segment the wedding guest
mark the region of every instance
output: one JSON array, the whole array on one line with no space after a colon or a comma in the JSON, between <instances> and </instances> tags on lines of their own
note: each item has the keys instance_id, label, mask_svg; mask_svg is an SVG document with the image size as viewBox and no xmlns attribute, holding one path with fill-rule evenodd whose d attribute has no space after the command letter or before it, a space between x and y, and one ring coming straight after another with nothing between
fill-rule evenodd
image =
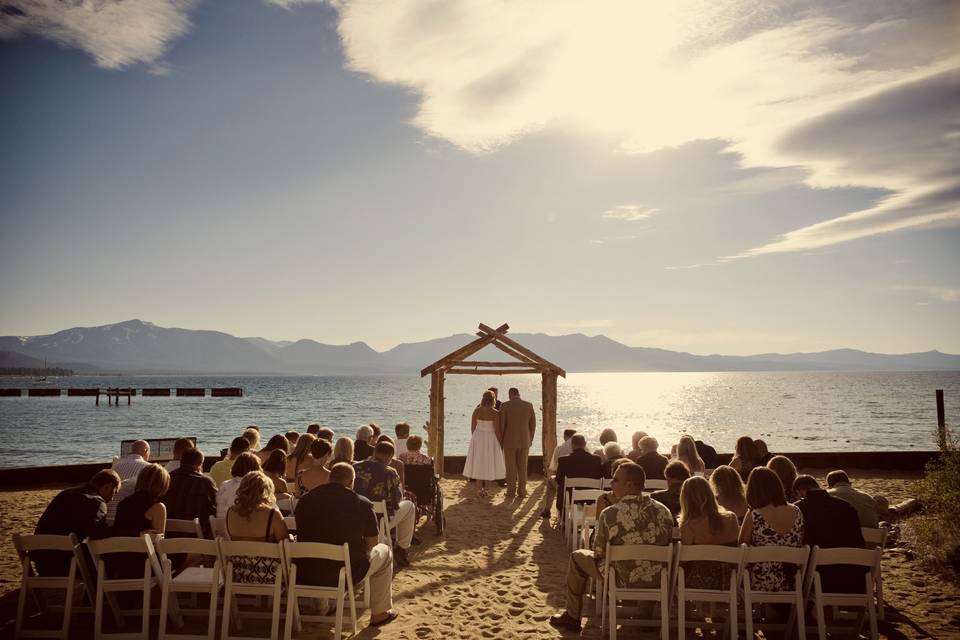
<instances>
[{"instance_id":1,"label":"wedding guest","mask_svg":"<svg viewBox=\"0 0 960 640\"><path fill-rule=\"evenodd\" d=\"M232 477L219 486L216 498L217 510L217 517L225 517L227 511L234 503L242 479L249 471L261 471L261 466L256 455L245 451L238 456L231 468Z\"/></svg>"},{"instance_id":2,"label":"wedding guest","mask_svg":"<svg viewBox=\"0 0 960 640\"><path fill-rule=\"evenodd\" d=\"M641 431L637 431L632 434L631 441L632 448L626 455L631 461L636 462L643 452L641 450L639 446L639 442L648 435L646 432Z\"/></svg>"},{"instance_id":3,"label":"wedding guest","mask_svg":"<svg viewBox=\"0 0 960 640\"><path fill-rule=\"evenodd\" d=\"M78 541L91 536L105 537L108 527L106 518L107 512L107 503L112 500L120 486L120 477L112 470L105 469L95 473L85 485L64 490L57 494L46 508L37 523L34 533L40 535L65 535L76 534ZM70 562L74 555L70 552L42 551L33 551L30 556L40 576L64 576L68 574Z\"/></svg>"},{"instance_id":4,"label":"wedding guest","mask_svg":"<svg viewBox=\"0 0 960 640\"><path fill-rule=\"evenodd\" d=\"M310 467L313 461L310 452L313 443L316 439L315 435L309 434L301 435L292 451L287 458L286 477L289 481L295 482L297 474L302 470Z\"/></svg>"},{"instance_id":5,"label":"wedding guest","mask_svg":"<svg viewBox=\"0 0 960 640\"><path fill-rule=\"evenodd\" d=\"M317 438L320 439L326 440L327 442L332 444L335 436L334 430L326 427L321 427L317 434Z\"/></svg>"},{"instance_id":6,"label":"wedding guest","mask_svg":"<svg viewBox=\"0 0 960 640\"><path fill-rule=\"evenodd\" d=\"M323 543L337 545L348 544L353 584L360 584L366 576L370 579L371 626L381 626L395 620L398 614L393 610L391 587L393 572L393 558L390 546L379 542L377 520L370 501L353 490L355 470L348 462L334 464L330 471L329 482L310 491L297 504L296 513L298 541ZM332 561L305 558L295 560L298 567L298 582L317 585L336 585L341 565ZM337 513L336 519L328 516L332 513Z\"/></svg>"},{"instance_id":7,"label":"wedding guest","mask_svg":"<svg viewBox=\"0 0 960 640\"><path fill-rule=\"evenodd\" d=\"M677 459L685 464L691 475L703 475L705 471L706 467L704 462L697 452L694 439L688 435L684 435L680 437L677 447Z\"/></svg>"},{"instance_id":8,"label":"wedding guest","mask_svg":"<svg viewBox=\"0 0 960 640\"><path fill-rule=\"evenodd\" d=\"M599 436L600 448L594 451L594 455L603 457L603 447L610 442L618 442L618 438L616 432L611 428L605 428L600 432Z\"/></svg>"},{"instance_id":9,"label":"wedding guest","mask_svg":"<svg viewBox=\"0 0 960 640\"><path fill-rule=\"evenodd\" d=\"M179 438L174 442L173 455L173 459L163 466L171 473L179 467L181 463L181 457L186 450L194 447L194 441L189 438Z\"/></svg>"},{"instance_id":10,"label":"wedding guest","mask_svg":"<svg viewBox=\"0 0 960 640\"><path fill-rule=\"evenodd\" d=\"M718 502L721 507L735 514L741 524L750 508L746 500L744 484L740 476L731 466L721 465L716 467L710 477L710 483Z\"/></svg>"},{"instance_id":11,"label":"wedding guest","mask_svg":"<svg viewBox=\"0 0 960 640\"><path fill-rule=\"evenodd\" d=\"M306 433L315 436L313 437L318 437L319 433L321 427L320 424L315 423L308 425Z\"/></svg>"},{"instance_id":12,"label":"wedding guest","mask_svg":"<svg viewBox=\"0 0 960 640\"><path fill-rule=\"evenodd\" d=\"M289 431L284 434L289 443L291 449L295 446L300 436L299 432L293 431Z\"/></svg>"},{"instance_id":13,"label":"wedding guest","mask_svg":"<svg viewBox=\"0 0 960 640\"><path fill-rule=\"evenodd\" d=\"M334 445L333 456L330 462L330 469L334 465L340 462L345 462L352 465L354 461L354 442L348 437L339 437Z\"/></svg>"},{"instance_id":14,"label":"wedding guest","mask_svg":"<svg viewBox=\"0 0 960 640\"><path fill-rule=\"evenodd\" d=\"M398 456L394 455L389 464L389 466L397 472L400 479L401 487L405 485L404 463L400 460ZM388 442L394 446L394 450L396 455L397 449L395 444L388 434L381 434L377 439L377 443L384 442Z\"/></svg>"},{"instance_id":15,"label":"wedding guest","mask_svg":"<svg viewBox=\"0 0 960 640\"><path fill-rule=\"evenodd\" d=\"M420 436L414 435L404 439L407 450L399 454L399 459L406 465L433 465L433 460L427 455L421 452L423 440Z\"/></svg>"},{"instance_id":16,"label":"wedding guest","mask_svg":"<svg viewBox=\"0 0 960 640\"><path fill-rule=\"evenodd\" d=\"M158 464L150 464L138 474L134 493L118 504L112 534L119 536L138 536L144 533L164 534L167 515L166 507L160 500L168 491L170 484L170 474Z\"/></svg>"},{"instance_id":17,"label":"wedding guest","mask_svg":"<svg viewBox=\"0 0 960 640\"><path fill-rule=\"evenodd\" d=\"M707 469L712 469L718 466L718 456L715 448L701 440L695 440L696 449L698 454L704 462Z\"/></svg>"},{"instance_id":18,"label":"wedding guest","mask_svg":"<svg viewBox=\"0 0 960 640\"><path fill-rule=\"evenodd\" d=\"M249 451L256 453L260 448L260 435L259 428L254 425L250 425L241 435L250 442L250 447Z\"/></svg>"},{"instance_id":19,"label":"wedding guest","mask_svg":"<svg viewBox=\"0 0 960 640\"><path fill-rule=\"evenodd\" d=\"M396 446L399 451L403 452L407 451L406 442L410 435L410 425L406 422L400 422L395 425L396 442Z\"/></svg>"},{"instance_id":20,"label":"wedding guest","mask_svg":"<svg viewBox=\"0 0 960 640\"><path fill-rule=\"evenodd\" d=\"M759 458L759 463L762 465L767 466L769 462L774 456L774 454L770 453L767 445L765 441L761 439L756 439L754 442Z\"/></svg>"},{"instance_id":21,"label":"wedding guest","mask_svg":"<svg viewBox=\"0 0 960 640\"><path fill-rule=\"evenodd\" d=\"M792 503L797 501L799 498L795 492L793 486L798 474L795 466L789 458L781 455L777 455L770 458L766 465L770 469L778 476L781 481L787 501Z\"/></svg>"},{"instance_id":22,"label":"wedding guest","mask_svg":"<svg viewBox=\"0 0 960 640\"><path fill-rule=\"evenodd\" d=\"M354 461L362 461L370 458L373 454L373 447L369 442L374 436L374 432L371 425L362 425L357 429L356 438L354 442Z\"/></svg>"},{"instance_id":23,"label":"wedding guest","mask_svg":"<svg viewBox=\"0 0 960 640\"><path fill-rule=\"evenodd\" d=\"M555 500L557 495L557 484L556 475L558 468L560 459L569 455L572 450L571 439L576 432L576 429L565 429L563 432L563 441L554 450L547 473L545 492L540 515L543 518L549 519L551 515L551 506Z\"/></svg>"},{"instance_id":24,"label":"wedding guest","mask_svg":"<svg viewBox=\"0 0 960 640\"><path fill-rule=\"evenodd\" d=\"M279 450L286 456L290 453L291 447L289 441L284 435L276 434L270 438L265 447L256 453L262 464L266 463L267 459L271 456L273 452Z\"/></svg>"},{"instance_id":25,"label":"wedding guest","mask_svg":"<svg viewBox=\"0 0 960 640\"><path fill-rule=\"evenodd\" d=\"M218 487L232 477L232 468L237 457L243 453L248 452L250 448L250 443L246 438L240 437L235 437L231 443L228 455L223 459L213 465L210 470L209 474Z\"/></svg>"},{"instance_id":26,"label":"wedding guest","mask_svg":"<svg viewBox=\"0 0 960 640\"><path fill-rule=\"evenodd\" d=\"M566 477L577 478L593 478L598 479L602 478L601 458L586 451L586 438L581 434L575 434L571 439L572 450L570 455L560 459L556 477L557 489L556 504L558 512L563 515L564 482Z\"/></svg>"},{"instance_id":27,"label":"wedding guest","mask_svg":"<svg viewBox=\"0 0 960 640\"><path fill-rule=\"evenodd\" d=\"M112 525L116 517L116 513L119 503L134 493L136 488L137 476L123 480L113 498L107 505L107 522Z\"/></svg>"},{"instance_id":28,"label":"wedding guest","mask_svg":"<svg viewBox=\"0 0 960 640\"><path fill-rule=\"evenodd\" d=\"M750 507L740 529L739 543L754 546L776 546L801 547L804 528L804 518L799 508L787 502L781 482L775 473L766 467L758 466L751 471L747 484L747 500ZM782 562L758 562L749 567L751 586L758 591L781 591L793 589L792 577Z\"/></svg>"},{"instance_id":29,"label":"wedding guest","mask_svg":"<svg viewBox=\"0 0 960 640\"><path fill-rule=\"evenodd\" d=\"M111 468L118 474L122 481L130 478L134 478L145 468L151 463L148 462L150 455L150 445L144 440L137 440L131 444L130 453L121 456L114 461Z\"/></svg>"},{"instance_id":30,"label":"wedding guest","mask_svg":"<svg viewBox=\"0 0 960 640\"><path fill-rule=\"evenodd\" d=\"M297 495L301 497L313 489L329 482L329 470L327 466L333 453L333 448L327 440L319 438L312 443L311 454L314 459L314 464L309 468L302 471L298 474L296 483Z\"/></svg>"},{"instance_id":31,"label":"wedding guest","mask_svg":"<svg viewBox=\"0 0 960 640\"><path fill-rule=\"evenodd\" d=\"M747 481L753 468L761 466L759 454L754 441L749 436L742 436L736 440L735 449L735 453L729 465L740 474L742 480Z\"/></svg>"},{"instance_id":32,"label":"wedding guest","mask_svg":"<svg viewBox=\"0 0 960 640\"><path fill-rule=\"evenodd\" d=\"M691 477L684 481L680 494L679 526L682 545L715 545L736 546L738 542L739 524L736 515L719 506L708 481L701 477ZM685 587L696 589L725 589L729 583L729 565L712 561L694 561L684 563Z\"/></svg>"},{"instance_id":33,"label":"wedding guest","mask_svg":"<svg viewBox=\"0 0 960 640\"><path fill-rule=\"evenodd\" d=\"M277 449L272 451L266 461L262 465L262 470L267 477L274 483L275 495L279 496L283 495L287 495L291 493L285 477L287 456L282 449Z\"/></svg>"},{"instance_id":34,"label":"wedding guest","mask_svg":"<svg viewBox=\"0 0 960 640\"><path fill-rule=\"evenodd\" d=\"M681 509L680 500L681 489L685 481L691 477L690 471L682 461L678 460L674 460L667 465L664 471L664 475L667 482L667 489L652 492L650 497L666 506L675 518L679 515Z\"/></svg>"},{"instance_id":35,"label":"wedding guest","mask_svg":"<svg viewBox=\"0 0 960 640\"><path fill-rule=\"evenodd\" d=\"M216 514L216 505L217 489L213 480L201 473L204 457L200 449L192 448L183 453L179 467L170 474L170 485L162 500L166 508L168 518L188 520L198 518L205 535L210 535L209 517Z\"/></svg>"},{"instance_id":36,"label":"wedding guest","mask_svg":"<svg viewBox=\"0 0 960 640\"><path fill-rule=\"evenodd\" d=\"M402 491L399 477L396 471L389 466L395 451L394 446L389 442L384 441L377 444L372 458L354 463L355 474L354 491L372 501L385 501L389 520L389 529L396 527L397 543L395 558L400 566L409 566L407 552L413 540L415 524L415 506L411 501L402 499Z\"/></svg>"},{"instance_id":37,"label":"wedding guest","mask_svg":"<svg viewBox=\"0 0 960 640\"><path fill-rule=\"evenodd\" d=\"M611 464L615 460L625 457L619 444L615 442L609 442L604 445L602 458L601 469L602 477L607 478L612 478Z\"/></svg>"},{"instance_id":38,"label":"wedding guest","mask_svg":"<svg viewBox=\"0 0 960 640\"><path fill-rule=\"evenodd\" d=\"M246 541L276 543L289 538L289 532L282 515L274 504L274 486L268 477L260 471L250 471L240 479L234 501L225 514L225 526L230 539L234 541ZM238 556L233 558L233 578L238 582L273 582L280 567L280 561L272 558Z\"/></svg>"},{"instance_id":39,"label":"wedding guest","mask_svg":"<svg viewBox=\"0 0 960 640\"><path fill-rule=\"evenodd\" d=\"M853 487L846 472L841 470L837 470L829 472L826 478L829 489L829 494L850 504L857 512L862 527L875 528L879 527L879 508L876 500L869 494L858 490Z\"/></svg>"},{"instance_id":40,"label":"wedding guest","mask_svg":"<svg viewBox=\"0 0 960 640\"><path fill-rule=\"evenodd\" d=\"M379 438L382 434L382 428L377 424L372 422L368 424L374 432L369 440L369 444L374 447L379 440Z\"/></svg>"},{"instance_id":41,"label":"wedding guest","mask_svg":"<svg viewBox=\"0 0 960 640\"><path fill-rule=\"evenodd\" d=\"M653 437L649 436L644 436L638 443L639 449L641 453L634 461L644 468L647 479L664 479L664 470L669 462L668 458L658 453L659 442Z\"/></svg>"},{"instance_id":42,"label":"wedding guest","mask_svg":"<svg viewBox=\"0 0 960 640\"><path fill-rule=\"evenodd\" d=\"M601 493L596 502L595 512L598 516L605 508L617 503L618 499L612 490ZM613 461L612 466L614 476L617 468L621 465L627 462L633 462L628 458L624 457Z\"/></svg>"},{"instance_id":43,"label":"wedding guest","mask_svg":"<svg viewBox=\"0 0 960 640\"><path fill-rule=\"evenodd\" d=\"M597 528L592 550L576 550L571 555L568 567L566 587L566 610L550 618L549 623L555 628L580 632L581 628L581 615L583 596L588 578L599 581L607 546L628 544L669 545L672 539L673 519L667 508L643 494L645 478L643 469L636 464L627 462L617 468L612 487L619 502L601 512L597 520ZM660 584L658 565L645 561L626 560L614 563L618 588L652 588ZM575 454L577 445L575 435Z\"/></svg>"}]
</instances>

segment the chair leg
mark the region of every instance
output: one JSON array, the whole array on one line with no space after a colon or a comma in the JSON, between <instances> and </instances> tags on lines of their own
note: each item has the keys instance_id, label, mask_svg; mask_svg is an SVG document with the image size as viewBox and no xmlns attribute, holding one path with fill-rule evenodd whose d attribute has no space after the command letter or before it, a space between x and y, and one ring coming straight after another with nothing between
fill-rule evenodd
<instances>
[{"instance_id":1,"label":"chair leg","mask_svg":"<svg viewBox=\"0 0 960 640\"><path fill-rule=\"evenodd\" d=\"M219 586L215 586L211 589L210 596L210 601L208 621L208 629L207 634L208 640L214 640L216 631L217 617L217 608L219 592Z\"/></svg>"},{"instance_id":2,"label":"chair leg","mask_svg":"<svg viewBox=\"0 0 960 640\"><path fill-rule=\"evenodd\" d=\"M150 606L151 586L149 579L146 579L142 593L142 613L140 639L145 640L149 640L150 628L150 620L151 610Z\"/></svg>"},{"instance_id":3,"label":"chair leg","mask_svg":"<svg viewBox=\"0 0 960 640\"><path fill-rule=\"evenodd\" d=\"M738 610L735 587L731 586L731 594L729 604L730 632L730 640L738 640Z\"/></svg>"},{"instance_id":4,"label":"chair leg","mask_svg":"<svg viewBox=\"0 0 960 640\"><path fill-rule=\"evenodd\" d=\"M26 584L26 579L24 579L21 585L18 598L18 607L16 616L14 636L16 638L22 637L21 636L23 624L26 613L27 592L29 589Z\"/></svg>"},{"instance_id":5,"label":"chair leg","mask_svg":"<svg viewBox=\"0 0 960 640\"><path fill-rule=\"evenodd\" d=\"M229 633L229 627L231 620L231 610L233 606L231 583L231 577L228 572L228 579L225 586L223 606L222 609L221 640L227 640Z\"/></svg>"},{"instance_id":6,"label":"chair leg","mask_svg":"<svg viewBox=\"0 0 960 640\"><path fill-rule=\"evenodd\" d=\"M681 583L677 589L677 614L678 636L678 640L684 640L686 633L686 624L685 620L686 610L685 592L684 587Z\"/></svg>"},{"instance_id":7,"label":"chair leg","mask_svg":"<svg viewBox=\"0 0 960 640\"><path fill-rule=\"evenodd\" d=\"M876 596L877 614L880 621L885 621L885 611L883 593L883 588L882 577L880 573L880 569L879 565L876 569L875 592Z\"/></svg>"},{"instance_id":8,"label":"chair leg","mask_svg":"<svg viewBox=\"0 0 960 640\"><path fill-rule=\"evenodd\" d=\"M170 593L169 580L165 580L161 592L161 603L159 617L159 623L158 636L161 640L165 639L168 620L167 619L167 615L169 604Z\"/></svg>"},{"instance_id":9,"label":"chair leg","mask_svg":"<svg viewBox=\"0 0 960 640\"><path fill-rule=\"evenodd\" d=\"M617 627L616 618L616 596L615 589L610 588L607 594L609 613L609 618L607 622L609 626L609 640L616 640Z\"/></svg>"},{"instance_id":10,"label":"chair leg","mask_svg":"<svg viewBox=\"0 0 960 640\"><path fill-rule=\"evenodd\" d=\"M659 602L661 623L661 640L669 640L669 598L663 599Z\"/></svg>"},{"instance_id":11,"label":"chair leg","mask_svg":"<svg viewBox=\"0 0 960 640\"><path fill-rule=\"evenodd\" d=\"M295 586L290 582L287 592L287 601L283 636L284 640L291 640L295 615L295 611L298 607L298 601Z\"/></svg>"},{"instance_id":12,"label":"chair leg","mask_svg":"<svg viewBox=\"0 0 960 640\"><path fill-rule=\"evenodd\" d=\"M102 561L99 567L99 571L97 579L97 585L95 603L95 619L94 636L95 640L102 640L103 633L102 629L103 617L103 602L104 598L103 585L104 567Z\"/></svg>"},{"instance_id":13,"label":"chair leg","mask_svg":"<svg viewBox=\"0 0 960 640\"><path fill-rule=\"evenodd\" d=\"M342 636L343 619L344 611L344 581L341 579L337 596L336 605L335 623L334 640L341 640Z\"/></svg>"},{"instance_id":14,"label":"chair leg","mask_svg":"<svg viewBox=\"0 0 960 640\"><path fill-rule=\"evenodd\" d=\"M71 570L70 581L67 587L65 595L65 601L63 613L63 621L60 634L61 640L68 640L71 621L72 610L74 595L74 587L76 583L73 570Z\"/></svg>"},{"instance_id":15,"label":"chair leg","mask_svg":"<svg viewBox=\"0 0 960 640\"><path fill-rule=\"evenodd\" d=\"M814 579L815 583L815 608L818 621L818 636L819 640L826 640L826 631L825 614L823 602L822 591L819 574L817 574Z\"/></svg>"},{"instance_id":16,"label":"chair leg","mask_svg":"<svg viewBox=\"0 0 960 640\"><path fill-rule=\"evenodd\" d=\"M282 591L280 585L278 584L272 597L271 636L270 634L271 640L279 640L279 636L280 616Z\"/></svg>"},{"instance_id":17,"label":"chair leg","mask_svg":"<svg viewBox=\"0 0 960 640\"><path fill-rule=\"evenodd\" d=\"M744 620L746 635L746 640L753 640L754 638L753 616L752 601L749 585L745 585L743 596L744 596Z\"/></svg>"},{"instance_id":18,"label":"chair leg","mask_svg":"<svg viewBox=\"0 0 960 640\"><path fill-rule=\"evenodd\" d=\"M805 628L805 611L804 611L806 604L802 595L798 595L796 607L796 618L797 640L805 640L806 631Z\"/></svg>"}]
</instances>

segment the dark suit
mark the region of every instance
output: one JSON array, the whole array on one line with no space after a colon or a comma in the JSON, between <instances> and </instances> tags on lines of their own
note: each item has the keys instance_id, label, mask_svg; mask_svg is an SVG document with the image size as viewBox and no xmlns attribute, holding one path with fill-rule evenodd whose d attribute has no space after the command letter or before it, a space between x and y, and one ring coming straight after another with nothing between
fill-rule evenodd
<instances>
[{"instance_id":1,"label":"dark suit","mask_svg":"<svg viewBox=\"0 0 960 640\"><path fill-rule=\"evenodd\" d=\"M644 469L646 479L653 479L664 480L664 470L669 461L666 457L656 452L649 452L638 457L635 462Z\"/></svg>"},{"instance_id":2,"label":"dark suit","mask_svg":"<svg viewBox=\"0 0 960 640\"><path fill-rule=\"evenodd\" d=\"M706 468L711 469L716 467L718 458L716 450L711 446L705 443L701 440L695 440L695 447L698 454L704 462Z\"/></svg>"},{"instance_id":3,"label":"dark suit","mask_svg":"<svg viewBox=\"0 0 960 640\"><path fill-rule=\"evenodd\" d=\"M63 535L77 534L78 541L93 535L104 535L108 529L106 522L107 504L96 488L90 485L63 490L53 499L39 519L34 534ZM68 552L46 551L31 552L30 556L41 576L63 576L67 575L73 554Z\"/></svg>"},{"instance_id":4,"label":"dark suit","mask_svg":"<svg viewBox=\"0 0 960 640\"><path fill-rule=\"evenodd\" d=\"M824 548L848 547L863 548L865 544L856 510L848 503L832 496L826 490L809 490L804 498L796 503L803 515L804 523L802 544ZM830 566L819 570L824 591L830 593L862 593L865 587L862 567L846 565Z\"/></svg>"},{"instance_id":5,"label":"dark suit","mask_svg":"<svg viewBox=\"0 0 960 640\"><path fill-rule=\"evenodd\" d=\"M571 454L559 459L556 478L558 487L557 500L557 509L562 512L563 506L563 498L565 494L564 481L566 477L577 478L591 478L598 479L602 478L602 462L599 456L594 455L583 449L574 449Z\"/></svg>"}]
</instances>

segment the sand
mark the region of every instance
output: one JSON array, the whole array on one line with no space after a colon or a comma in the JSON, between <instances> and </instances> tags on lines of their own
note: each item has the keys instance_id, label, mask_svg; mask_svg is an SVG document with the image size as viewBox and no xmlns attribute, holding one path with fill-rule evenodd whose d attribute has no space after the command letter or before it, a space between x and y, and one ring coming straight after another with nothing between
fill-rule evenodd
<instances>
[{"instance_id":1,"label":"sand","mask_svg":"<svg viewBox=\"0 0 960 640\"><path fill-rule=\"evenodd\" d=\"M563 586L569 554L558 533L539 517L542 480L529 482L530 497L521 503L505 502L502 489L488 501L478 499L472 487L462 479L443 480L448 528L443 537L436 537L429 524L418 531L423 543L411 550L413 566L396 574L394 582L395 607L402 613L398 620L380 629L366 628L366 614L362 619L361 638L395 639L452 638L482 639L491 638L557 638L562 635L548 626L546 619L563 605ZM882 638L960 638L960 587L929 574L901 548L891 548L884 551L884 577L888 607L887 622L880 625ZM0 521L5 540L14 532L30 532L55 489L0 492ZM0 599L0 636L10 634L20 570L11 543L0 544L0 591L8 594ZM856 486L869 492L886 494L892 504L913 496L915 479L873 470L854 474ZM327 638L333 636L328 626L306 626L304 638ZM89 617L74 618L75 637L88 637ZM600 638L598 620L591 619L583 631L583 638ZM822 478L824 470L804 470ZM631 630L620 637L636 637L636 631Z\"/></svg>"}]
</instances>

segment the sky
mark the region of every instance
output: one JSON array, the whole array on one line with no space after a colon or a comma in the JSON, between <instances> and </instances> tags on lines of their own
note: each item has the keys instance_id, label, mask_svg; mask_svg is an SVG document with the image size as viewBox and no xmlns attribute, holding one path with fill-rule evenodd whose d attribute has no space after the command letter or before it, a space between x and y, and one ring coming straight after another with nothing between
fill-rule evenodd
<instances>
[{"instance_id":1,"label":"sky","mask_svg":"<svg viewBox=\"0 0 960 640\"><path fill-rule=\"evenodd\" d=\"M282 340L306 338L338 344L364 340L376 349L509 323L513 332L604 334L629 345L723 354L811 351L845 347L891 353L931 350L960 353L960 22L960 3L925 1L704 1L582 3L564 0L334 0L2 0L0 18L0 335L35 335L138 318L158 324Z\"/></svg>"}]
</instances>

